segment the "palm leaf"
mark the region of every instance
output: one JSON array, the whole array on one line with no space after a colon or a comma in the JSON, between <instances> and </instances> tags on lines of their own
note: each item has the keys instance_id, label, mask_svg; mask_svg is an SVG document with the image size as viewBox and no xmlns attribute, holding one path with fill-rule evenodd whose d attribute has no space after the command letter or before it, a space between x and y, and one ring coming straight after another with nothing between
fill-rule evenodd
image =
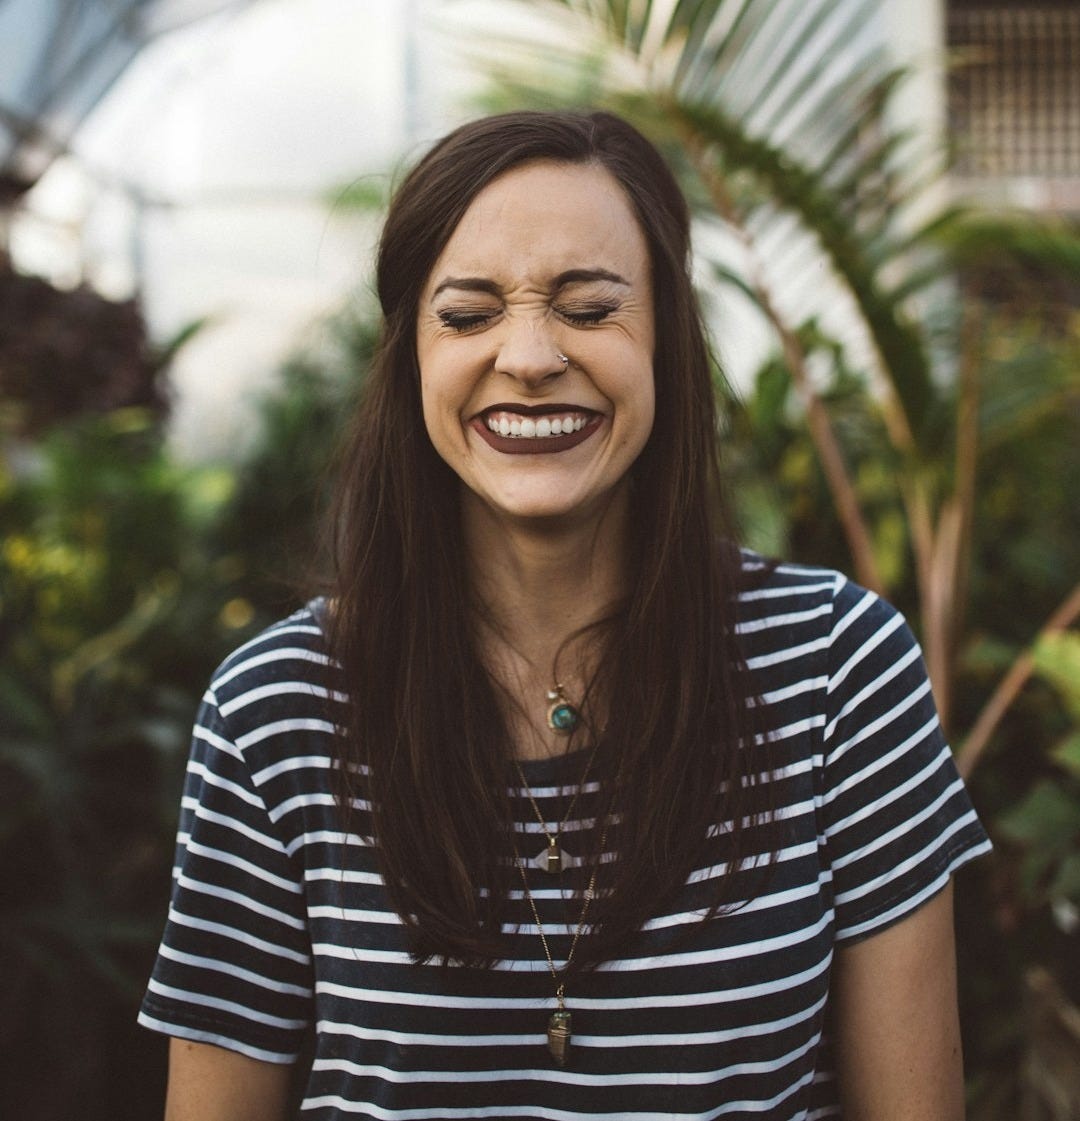
<instances>
[{"instance_id":1,"label":"palm leaf","mask_svg":"<svg viewBox=\"0 0 1080 1121\"><path fill-rule=\"evenodd\" d=\"M816 175L767 142L750 136L718 109L669 103L668 116L719 158L727 175L734 170L748 170L769 187L778 205L798 215L805 226L815 234L834 267L858 305L913 433L921 430L931 399L930 367L921 336L911 324L905 321L895 300L883 289L875 263L866 257L862 240L851 224L849 211Z\"/></svg>"},{"instance_id":2,"label":"palm leaf","mask_svg":"<svg viewBox=\"0 0 1080 1121\"><path fill-rule=\"evenodd\" d=\"M894 267L905 246L896 199L905 196L895 177L904 138L883 126L884 109L901 76L883 65L878 44L864 31L877 4L870 0L841 5L819 0L794 5L788 0L676 0L671 4L566 0L553 6L574 19L578 33L558 60L530 42L533 64L546 78L542 81L524 81L520 64L510 82L530 102L543 87L552 89L552 66L571 67L593 59L594 97L634 120L685 168L687 146L694 147L700 173L702 159L728 184L738 184L740 219L755 238L765 241L793 217L819 246L857 308L902 413L906 430L919 437L931 408L933 382L926 342L903 313L903 303L881 279L886 265ZM804 276L819 289L820 266L812 261ZM609 54L597 65L599 43L607 44ZM773 244L799 243L802 239L776 236ZM594 38L581 37L581 27L592 27ZM781 286L798 281L789 273Z\"/></svg>"}]
</instances>

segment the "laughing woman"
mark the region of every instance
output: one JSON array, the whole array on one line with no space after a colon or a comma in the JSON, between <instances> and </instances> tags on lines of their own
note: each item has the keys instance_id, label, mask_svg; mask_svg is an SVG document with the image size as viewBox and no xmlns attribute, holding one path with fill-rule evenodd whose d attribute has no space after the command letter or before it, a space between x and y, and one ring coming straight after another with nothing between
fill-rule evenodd
<instances>
[{"instance_id":1,"label":"laughing woman","mask_svg":"<svg viewBox=\"0 0 1080 1121\"><path fill-rule=\"evenodd\" d=\"M172 1037L168 1121L279 1121L296 1098L302 1118L726 1118L956 1121L963 1114L950 891L951 873L988 846L941 737L919 651L897 613L835 572L767 562L736 547L724 517L708 352L691 286L688 208L662 158L633 128L611 115L520 113L480 120L450 133L406 177L389 211L377 265L383 339L344 461L336 519L336 588L238 650L216 673L198 719L184 796L172 909L140 1019Z\"/></svg>"}]
</instances>

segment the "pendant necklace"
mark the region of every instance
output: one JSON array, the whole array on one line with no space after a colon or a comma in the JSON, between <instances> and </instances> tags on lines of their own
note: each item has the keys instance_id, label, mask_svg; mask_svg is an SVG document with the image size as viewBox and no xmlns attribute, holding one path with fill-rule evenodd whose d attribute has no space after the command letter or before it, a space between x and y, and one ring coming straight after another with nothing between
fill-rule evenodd
<instances>
[{"instance_id":1,"label":"pendant necklace","mask_svg":"<svg viewBox=\"0 0 1080 1121\"><path fill-rule=\"evenodd\" d=\"M517 759L513 759L515 769L547 841L547 846L528 863L550 874L561 873L565 868L577 866L582 861L565 852L558 843L560 835L572 815L582 789L586 783L595 757L598 744L594 744L580 781L565 814L553 833L549 829ZM569 735L580 723L580 714L565 698L562 685L556 684L547 694L550 705L547 718L549 728L563 735Z\"/></svg>"},{"instance_id":2,"label":"pendant necklace","mask_svg":"<svg viewBox=\"0 0 1080 1121\"><path fill-rule=\"evenodd\" d=\"M594 896L600 860L606 840L606 826L601 835L599 853L584 894L581 914L572 938L566 962L561 971L556 968L540 919L536 904L528 885L524 862L519 858L517 862L522 879L525 897L530 906L552 978L555 983L557 1008L549 1017L547 1029L547 1046L553 1060L560 1066L565 1066L568 1060L572 1035L571 1028L571 1013L567 1010L565 1002L565 981L560 980L560 973L565 974L571 963L585 924L589 906Z\"/></svg>"},{"instance_id":3,"label":"pendant necklace","mask_svg":"<svg viewBox=\"0 0 1080 1121\"><path fill-rule=\"evenodd\" d=\"M563 691L563 686L559 683L555 683L552 688L548 690L546 694L549 705L547 712L547 723L550 730L562 735L568 735L574 731L580 722L580 715L577 709L566 698Z\"/></svg>"}]
</instances>

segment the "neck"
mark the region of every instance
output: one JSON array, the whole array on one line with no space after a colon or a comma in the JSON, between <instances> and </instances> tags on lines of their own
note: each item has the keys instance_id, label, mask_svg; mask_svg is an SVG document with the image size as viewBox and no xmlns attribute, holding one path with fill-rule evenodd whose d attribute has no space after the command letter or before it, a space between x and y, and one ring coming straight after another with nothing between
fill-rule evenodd
<instances>
[{"instance_id":1,"label":"neck","mask_svg":"<svg viewBox=\"0 0 1080 1121\"><path fill-rule=\"evenodd\" d=\"M487 615L503 638L537 665L544 665L544 651L556 652L575 632L605 616L626 593L628 581L627 550L628 510L626 490L615 495L600 514L586 523L571 524L508 522L491 514L488 509L466 499L463 507L466 546L473 586Z\"/></svg>"},{"instance_id":2,"label":"neck","mask_svg":"<svg viewBox=\"0 0 1080 1121\"><path fill-rule=\"evenodd\" d=\"M562 753L568 745L565 739L543 728L547 690L558 682L564 686L567 699L576 706L581 702L600 653L597 633L584 630L608 615L628 591L628 506L625 492L619 492L589 524L505 522L466 495L463 506L466 547L473 586L482 607L480 638L489 669L513 701L507 713L518 756L533 757ZM601 719L602 701L591 717Z\"/></svg>"}]
</instances>

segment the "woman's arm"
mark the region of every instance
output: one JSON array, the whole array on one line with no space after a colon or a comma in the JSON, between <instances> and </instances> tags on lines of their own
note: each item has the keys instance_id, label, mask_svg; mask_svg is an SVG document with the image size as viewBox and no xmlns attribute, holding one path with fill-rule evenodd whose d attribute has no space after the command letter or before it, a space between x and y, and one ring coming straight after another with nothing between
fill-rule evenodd
<instances>
[{"instance_id":1,"label":"woman's arm","mask_svg":"<svg viewBox=\"0 0 1080 1121\"><path fill-rule=\"evenodd\" d=\"M965 1112L961 1047L957 1003L951 880L949 887L905 919L877 935L838 950L834 968L834 1024L837 1064L845 1121L962 1121Z\"/></svg>"},{"instance_id":2,"label":"woman's arm","mask_svg":"<svg viewBox=\"0 0 1080 1121\"><path fill-rule=\"evenodd\" d=\"M164 1121L285 1121L292 1068L286 1065L264 1062L219 1047L174 1038L170 1042L168 1088Z\"/></svg>"}]
</instances>

